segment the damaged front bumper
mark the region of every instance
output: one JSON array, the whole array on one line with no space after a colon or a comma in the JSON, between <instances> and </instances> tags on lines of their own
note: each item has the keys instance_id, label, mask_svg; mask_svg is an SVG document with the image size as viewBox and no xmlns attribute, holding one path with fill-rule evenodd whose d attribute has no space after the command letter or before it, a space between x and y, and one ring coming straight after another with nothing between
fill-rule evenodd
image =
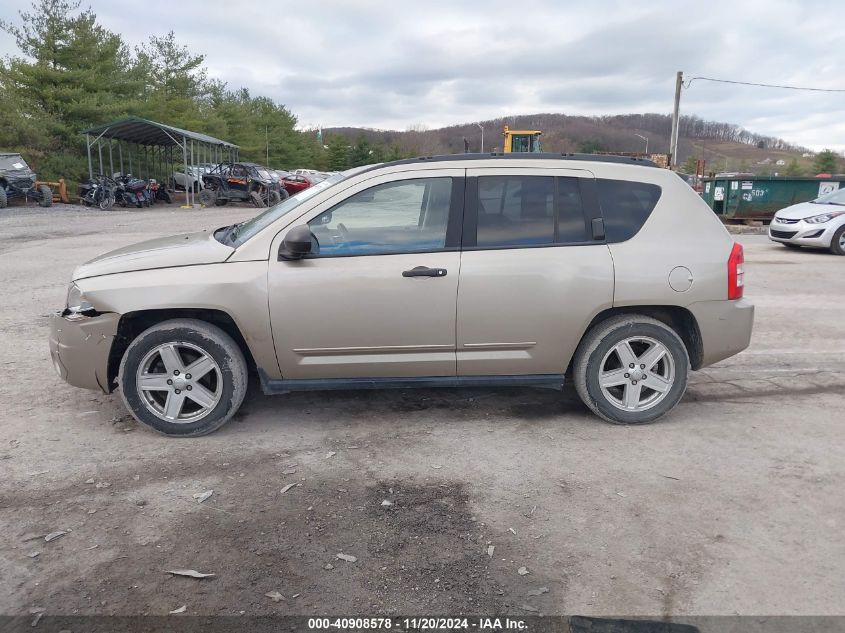
<instances>
[{"instance_id":1,"label":"damaged front bumper","mask_svg":"<svg viewBox=\"0 0 845 633\"><path fill-rule=\"evenodd\" d=\"M112 388L108 380L108 367L110 351L118 328L120 315L115 313L105 313L94 316L87 316L79 314L65 314L60 312L50 316L50 337L49 341L51 357L55 369L59 376L73 386L90 389L99 389L106 393L110 393Z\"/></svg>"}]
</instances>

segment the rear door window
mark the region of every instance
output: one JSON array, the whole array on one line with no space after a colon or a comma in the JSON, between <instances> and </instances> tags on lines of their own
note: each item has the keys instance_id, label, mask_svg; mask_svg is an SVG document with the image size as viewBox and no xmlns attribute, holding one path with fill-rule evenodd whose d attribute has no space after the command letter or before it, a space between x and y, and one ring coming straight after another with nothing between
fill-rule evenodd
<instances>
[{"instance_id":1,"label":"rear door window","mask_svg":"<svg viewBox=\"0 0 845 633\"><path fill-rule=\"evenodd\" d=\"M649 217L658 202L662 191L659 185L630 181L603 179L597 179L598 198L604 220L607 243L616 243L626 241L635 235L642 227Z\"/></svg>"},{"instance_id":2,"label":"rear door window","mask_svg":"<svg viewBox=\"0 0 845 633\"><path fill-rule=\"evenodd\" d=\"M587 240L586 225L578 179L569 177L507 175L509 176L482 176L478 178L478 205L476 239L476 248L512 248L583 242Z\"/></svg>"}]
</instances>

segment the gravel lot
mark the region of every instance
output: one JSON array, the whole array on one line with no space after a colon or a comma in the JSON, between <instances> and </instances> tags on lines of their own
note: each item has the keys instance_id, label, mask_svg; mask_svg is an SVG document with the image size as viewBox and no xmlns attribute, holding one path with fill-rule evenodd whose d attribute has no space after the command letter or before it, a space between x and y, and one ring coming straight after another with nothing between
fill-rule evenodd
<instances>
[{"instance_id":1,"label":"gravel lot","mask_svg":"<svg viewBox=\"0 0 845 633\"><path fill-rule=\"evenodd\" d=\"M210 437L181 441L164 438L134 424L118 397L71 388L56 376L48 359L46 315L62 306L72 267L106 250L158 235L227 224L254 215L254 209L97 211L59 204L51 209L15 208L0 211L0 277L2 284L0 366L0 614L24 614L41 607L49 614L165 614L184 605L188 614L349 614L564 613L631 615L758 614L845 614L845 503L845 274L845 259L821 253L790 251L759 236L738 236L746 248L746 291L758 308L752 347L740 356L694 374L686 398L673 414L650 426L625 428L606 424L589 414L571 390L504 389L344 392L265 397L253 386L237 419ZM206 580L172 577L166 571L187 568L217 575ZM47 543L42 536L61 529L69 533ZM215 493L200 505L192 495L208 490ZM338 552L357 557L354 563L336 558Z\"/></svg>"}]
</instances>

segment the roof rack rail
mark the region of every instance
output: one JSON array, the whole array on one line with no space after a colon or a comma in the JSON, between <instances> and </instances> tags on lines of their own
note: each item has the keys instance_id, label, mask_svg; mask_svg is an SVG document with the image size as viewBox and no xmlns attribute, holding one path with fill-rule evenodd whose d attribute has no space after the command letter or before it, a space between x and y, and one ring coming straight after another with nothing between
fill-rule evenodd
<instances>
[{"instance_id":1,"label":"roof rack rail","mask_svg":"<svg viewBox=\"0 0 845 633\"><path fill-rule=\"evenodd\" d=\"M644 158L608 155L600 155L581 153L514 153L490 152L488 153L468 153L448 155L421 156L413 158L399 160L380 164L379 167L428 162L467 160L499 160L504 159L533 160L569 160L636 165L650 167L658 167L653 161Z\"/></svg>"}]
</instances>

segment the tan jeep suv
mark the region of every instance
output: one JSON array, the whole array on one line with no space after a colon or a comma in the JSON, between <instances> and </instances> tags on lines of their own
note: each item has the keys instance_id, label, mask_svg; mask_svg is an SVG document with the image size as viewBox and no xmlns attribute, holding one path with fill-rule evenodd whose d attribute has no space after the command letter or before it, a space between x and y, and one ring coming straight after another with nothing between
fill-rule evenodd
<instances>
[{"instance_id":1,"label":"tan jeep suv","mask_svg":"<svg viewBox=\"0 0 845 633\"><path fill-rule=\"evenodd\" d=\"M245 222L211 231L162 238L114 250L76 269L64 311L52 317L51 356L58 374L72 385L110 392L119 387L126 406L139 421L169 436L195 436L212 432L230 419L244 399L250 371L256 372L266 394L311 390L402 387L535 385L561 388L568 373L585 405L607 421L626 424L648 423L674 408L686 389L688 373L737 353L749 345L754 307L743 297L743 252L692 189L674 173L635 159L551 154L436 156L395 162L333 176Z\"/></svg>"}]
</instances>

